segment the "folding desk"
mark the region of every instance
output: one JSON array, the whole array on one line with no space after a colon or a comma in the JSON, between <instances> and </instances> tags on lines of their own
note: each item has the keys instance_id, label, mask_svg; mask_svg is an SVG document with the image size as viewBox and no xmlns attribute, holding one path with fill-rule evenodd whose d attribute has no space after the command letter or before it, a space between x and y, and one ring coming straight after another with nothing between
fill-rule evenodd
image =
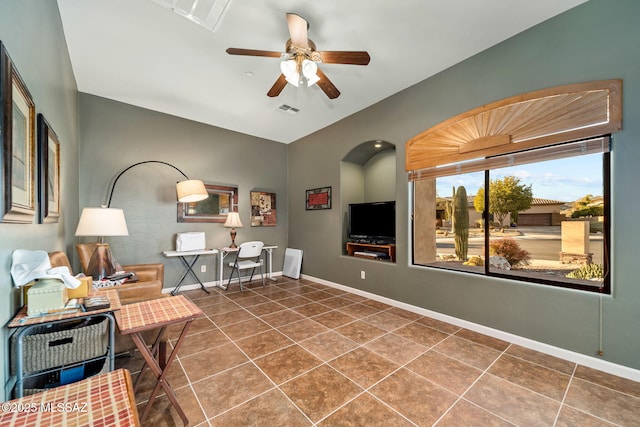
<instances>
[{"instance_id":1,"label":"folding desk","mask_svg":"<svg viewBox=\"0 0 640 427\"><path fill-rule=\"evenodd\" d=\"M201 255L213 255L218 254L218 249L203 249L205 250L185 251L164 251L163 254L167 257L179 257L185 267L185 272L176 285L171 293L173 296L177 293L184 280L189 273L195 278L205 292L209 293L199 278L193 270L193 267ZM186 257L192 257L190 262Z\"/></svg>"},{"instance_id":2,"label":"folding desk","mask_svg":"<svg viewBox=\"0 0 640 427\"><path fill-rule=\"evenodd\" d=\"M129 334L146 362L139 376L143 376L147 365L157 380L156 384L151 394L140 419L142 421L146 418L161 387L178 413L184 424L189 424L186 415L178 403L176 395L167 380L166 375L183 342L191 322L197 318L204 316L202 310L191 301L182 295L161 298L125 305L115 315L116 321L121 334L125 335ZM165 363L165 353L166 345L162 345L165 340L164 335L167 327L179 323L185 324L172 351ZM155 342L150 347L145 343L142 333L146 331L160 328L160 330Z\"/></svg>"}]
</instances>

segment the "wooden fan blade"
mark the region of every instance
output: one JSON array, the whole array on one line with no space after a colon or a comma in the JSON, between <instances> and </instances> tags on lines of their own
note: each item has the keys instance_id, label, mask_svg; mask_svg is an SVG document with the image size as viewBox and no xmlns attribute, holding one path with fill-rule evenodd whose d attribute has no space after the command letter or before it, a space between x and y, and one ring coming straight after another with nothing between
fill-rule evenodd
<instances>
[{"instance_id":1,"label":"wooden fan blade","mask_svg":"<svg viewBox=\"0 0 640 427\"><path fill-rule=\"evenodd\" d=\"M365 65L369 64L370 60L369 54L365 51L326 51L322 52L319 52L323 63L345 64L360 65Z\"/></svg>"},{"instance_id":2,"label":"wooden fan blade","mask_svg":"<svg viewBox=\"0 0 640 427\"><path fill-rule=\"evenodd\" d=\"M280 52L260 50L251 49L233 48L229 48L225 50L228 54L235 55L256 56L281 58L283 54Z\"/></svg>"},{"instance_id":3,"label":"wooden fan blade","mask_svg":"<svg viewBox=\"0 0 640 427\"><path fill-rule=\"evenodd\" d=\"M317 74L321 79L316 83L326 95L331 99L337 98L340 94L339 90L335 86L327 77L322 70L318 69Z\"/></svg>"},{"instance_id":4,"label":"wooden fan blade","mask_svg":"<svg viewBox=\"0 0 640 427\"><path fill-rule=\"evenodd\" d=\"M267 95L270 97L277 97L281 92L283 90L287 83L286 79L284 75L282 73L268 92Z\"/></svg>"},{"instance_id":5,"label":"wooden fan blade","mask_svg":"<svg viewBox=\"0 0 640 427\"><path fill-rule=\"evenodd\" d=\"M302 48L308 48L308 38L307 34L308 28L308 23L305 19L298 15L293 13L287 13L286 15L287 23L289 30L291 40L293 45Z\"/></svg>"}]
</instances>

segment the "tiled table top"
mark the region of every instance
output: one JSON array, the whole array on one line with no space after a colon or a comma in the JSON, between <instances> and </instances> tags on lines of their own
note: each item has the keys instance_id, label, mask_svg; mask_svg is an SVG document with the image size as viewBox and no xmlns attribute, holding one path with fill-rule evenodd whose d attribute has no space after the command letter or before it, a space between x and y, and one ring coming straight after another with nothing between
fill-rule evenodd
<instances>
[{"instance_id":1,"label":"tiled table top","mask_svg":"<svg viewBox=\"0 0 640 427\"><path fill-rule=\"evenodd\" d=\"M34 324L44 323L58 320L67 319L106 312L110 312L120 310L121 304L116 290L105 290L100 292L100 295L106 295L111 303L109 308L94 310L90 312L84 312L80 310L70 313L58 314L54 314L32 317L27 316L27 306L23 306L22 308L6 327L10 328L26 326Z\"/></svg>"},{"instance_id":2,"label":"tiled table top","mask_svg":"<svg viewBox=\"0 0 640 427\"><path fill-rule=\"evenodd\" d=\"M113 427L140 426L129 371L121 369L109 373L93 376L81 381L52 389L33 395L2 403L0 411L0 427L11 426L96 426Z\"/></svg>"},{"instance_id":3,"label":"tiled table top","mask_svg":"<svg viewBox=\"0 0 640 427\"><path fill-rule=\"evenodd\" d=\"M123 334L129 334L146 330L153 329L171 324L195 319L204 315L200 308L182 295L155 299L137 303L124 305L115 315L119 330Z\"/></svg>"}]
</instances>

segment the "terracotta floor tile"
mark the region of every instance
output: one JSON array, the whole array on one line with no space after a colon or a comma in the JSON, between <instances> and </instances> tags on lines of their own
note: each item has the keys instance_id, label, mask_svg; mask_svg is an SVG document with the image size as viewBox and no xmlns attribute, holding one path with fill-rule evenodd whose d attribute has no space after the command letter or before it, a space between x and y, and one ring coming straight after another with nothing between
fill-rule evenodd
<instances>
[{"instance_id":1,"label":"terracotta floor tile","mask_svg":"<svg viewBox=\"0 0 640 427\"><path fill-rule=\"evenodd\" d=\"M506 355L502 355L491 367L488 372L492 374L556 400L562 401L570 380L570 376L558 372L523 360Z\"/></svg>"},{"instance_id":2,"label":"terracotta floor tile","mask_svg":"<svg viewBox=\"0 0 640 427\"><path fill-rule=\"evenodd\" d=\"M307 293L304 294L304 297L316 302L319 302L333 297L333 295L327 292L320 290L316 290L315 292L311 292Z\"/></svg>"},{"instance_id":3,"label":"terracotta floor tile","mask_svg":"<svg viewBox=\"0 0 640 427\"><path fill-rule=\"evenodd\" d=\"M198 289L186 292L208 317L195 322L169 374L169 379L194 426L339 426L366 427L411 425L464 426L527 426L531 425L584 426L640 425L640 383L624 379L454 325L306 279L293 279L283 276L263 288L260 280L255 280L241 292L235 283L228 292L212 287L210 295ZM156 427L183 425L162 391L146 424ZM143 361L135 350L132 357L117 357L116 364L133 370L134 380ZM155 381L148 374L139 387L138 403L145 402ZM169 336L171 349L180 328L171 328Z\"/></svg>"},{"instance_id":4,"label":"terracotta floor tile","mask_svg":"<svg viewBox=\"0 0 640 427\"><path fill-rule=\"evenodd\" d=\"M396 329L400 328L410 323L410 320L392 314L385 311L385 312L376 313L370 316L365 317L362 320L377 327L386 331L392 331Z\"/></svg>"},{"instance_id":5,"label":"terracotta floor tile","mask_svg":"<svg viewBox=\"0 0 640 427\"><path fill-rule=\"evenodd\" d=\"M468 400L486 410L517 425L553 426L555 419L560 407L560 403L507 381L485 373L463 397Z\"/></svg>"},{"instance_id":6,"label":"terracotta floor tile","mask_svg":"<svg viewBox=\"0 0 640 427\"><path fill-rule=\"evenodd\" d=\"M186 337L183 341L178 353L179 356L185 356L222 345L230 343L230 341L218 328L209 330L198 334ZM172 340L171 343L173 347L177 340Z\"/></svg>"},{"instance_id":7,"label":"terracotta floor tile","mask_svg":"<svg viewBox=\"0 0 640 427\"><path fill-rule=\"evenodd\" d=\"M146 369L141 380L136 389L136 402L142 402L147 401L150 396L153 389L157 383L156 378L149 369ZM189 381L183 369L180 364L174 361L170 367L166 377L167 380L174 390L188 385ZM132 380L135 385L140 374L139 372L132 374ZM160 395L164 395L164 390L160 389Z\"/></svg>"},{"instance_id":8,"label":"terracotta floor tile","mask_svg":"<svg viewBox=\"0 0 640 427\"><path fill-rule=\"evenodd\" d=\"M380 312L380 310L364 305L360 303L356 303L337 309L340 311L355 318L360 319Z\"/></svg>"},{"instance_id":9,"label":"terracotta floor tile","mask_svg":"<svg viewBox=\"0 0 640 427\"><path fill-rule=\"evenodd\" d=\"M617 376L580 365L577 368L575 374L576 377L605 387L640 398L640 383L636 382Z\"/></svg>"},{"instance_id":10,"label":"terracotta floor tile","mask_svg":"<svg viewBox=\"0 0 640 427\"><path fill-rule=\"evenodd\" d=\"M277 303L272 301L268 301L268 302L255 305L246 308L249 312L256 316L260 316L281 311L285 310L287 308Z\"/></svg>"},{"instance_id":11,"label":"terracotta floor tile","mask_svg":"<svg viewBox=\"0 0 640 427\"><path fill-rule=\"evenodd\" d=\"M264 374L251 363L246 363L201 381L195 382L192 386L201 403L207 417L211 418L247 401L275 387L273 385Z\"/></svg>"},{"instance_id":12,"label":"terracotta floor tile","mask_svg":"<svg viewBox=\"0 0 640 427\"><path fill-rule=\"evenodd\" d=\"M387 310L391 308L392 308L392 306L388 304L378 301L370 299L365 299L367 300L362 301L362 304L382 311L383 310Z\"/></svg>"},{"instance_id":13,"label":"terracotta floor tile","mask_svg":"<svg viewBox=\"0 0 640 427\"><path fill-rule=\"evenodd\" d=\"M501 352L505 350L509 347L510 343L490 336L466 329L461 329L454 334L457 336L482 345L486 347L492 348Z\"/></svg>"},{"instance_id":14,"label":"terracotta floor tile","mask_svg":"<svg viewBox=\"0 0 640 427\"><path fill-rule=\"evenodd\" d=\"M308 318L303 318L303 320L280 327L278 330L285 335L297 342L328 331L329 329L323 325Z\"/></svg>"},{"instance_id":15,"label":"terracotta floor tile","mask_svg":"<svg viewBox=\"0 0 640 427\"><path fill-rule=\"evenodd\" d=\"M253 317L249 319L241 322L231 324L220 328L231 340L238 340L253 335L267 331L273 328L258 318Z\"/></svg>"},{"instance_id":16,"label":"terracotta floor tile","mask_svg":"<svg viewBox=\"0 0 640 427\"><path fill-rule=\"evenodd\" d=\"M221 328L228 325L244 321L253 319L254 317L251 313L245 310L240 308L232 311L228 311L223 313L210 315L208 316L217 326Z\"/></svg>"},{"instance_id":17,"label":"terracotta floor tile","mask_svg":"<svg viewBox=\"0 0 640 427\"><path fill-rule=\"evenodd\" d=\"M260 316L260 319L267 323L273 327L276 328L292 323L299 321L306 317L290 309L286 309L281 311Z\"/></svg>"},{"instance_id":18,"label":"terracotta floor tile","mask_svg":"<svg viewBox=\"0 0 640 427\"><path fill-rule=\"evenodd\" d=\"M369 342L385 334L385 331L375 326L360 320L358 320L335 329L339 333L352 340L361 344Z\"/></svg>"},{"instance_id":19,"label":"terracotta floor tile","mask_svg":"<svg viewBox=\"0 0 640 427\"><path fill-rule=\"evenodd\" d=\"M165 427L183 426L183 422L173 406L167 397L164 395L154 400L152 404L150 412L143 422L143 426ZM187 386L174 390L178 401L189 421L189 425L196 425L206 421L206 417L191 387ZM142 416L146 403L137 405L139 416Z\"/></svg>"},{"instance_id":20,"label":"terracotta floor tile","mask_svg":"<svg viewBox=\"0 0 640 427\"><path fill-rule=\"evenodd\" d=\"M338 372L327 365L323 365L296 378L280 386L281 389L312 421L317 422L362 392L362 389Z\"/></svg>"},{"instance_id":21,"label":"terracotta floor tile","mask_svg":"<svg viewBox=\"0 0 640 427\"><path fill-rule=\"evenodd\" d=\"M608 420L621 425L640 425L640 398L625 394L616 391L578 378L574 378L570 386L566 397L564 403L582 411L600 418Z\"/></svg>"},{"instance_id":22,"label":"terracotta floor tile","mask_svg":"<svg viewBox=\"0 0 640 427\"><path fill-rule=\"evenodd\" d=\"M330 311L313 317L313 320L329 328L336 328L355 321L356 319L343 313L336 310Z\"/></svg>"},{"instance_id":23,"label":"terracotta floor tile","mask_svg":"<svg viewBox=\"0 0 640 427\"><path fill-rule=\"evenodd\" d=\"M387 310L387 312L406 319L413 321L420 319L422 317L421 315L398 307L391 307L391 308Z\"/></svg>"},{"instance_id":24,"label":"terracotta floor tile","mask_svg":"<svg viewBox=\"0 0 640 427\"><path fill-rule=\"evenodd\" d=\"M179 360L182 365L187 376L191 382L194 382L223 371L247 362L248 358L233 344L226 344L207 350L203 351L184 357L180 357Z\"/></svg>"},{"instance_id":25,"label":"terracotta floor tile","mask_svg":"<svg viewBox=\"0 0 640 427\"><path fill-rule=\"evenodd\" d=\"M273 301L277 301L282 299L289 298L294 296L296 295L292 293L287 291L280 288L275 288L275 287L270 290L270 291L266 293L262 293L262 295L267 297L268 298Z\"/></svg>"},{"instance_id":26,"label":"terracotta floor tile","mask_svg":"<svg viewBox=\"0 0 640 427\"><path fill-rule=\"evenodd\" d=\"M319 303L313 302L311 303L294 307L293 310L305 316L310 317L324 313L329 311L332 309L329 307Z\"/></svg>"},{"instance_id":27,"label":"terracotta floor tile","mask_svg":"<svg viewBox=\"0 0 640 427\"><path fill-rule=\"evenodd\" d=\"M321 301L320 303L324 305L328 306L334 309L336 309L350 305L355 304L355 302L345 298L338 296L334 296L334 297L327 299Z\"/></svg>"},{"instance_id":28,"label":"terracotta floor tile","mask_svg":"<svg viewBox=\"0 0 640 427\"><path fill-rule=\"evenodd\" d=\"M489 367L501 354L499 351L477 344L455 336L451 336L434 347L435 350L461 361L483 370Z\"/></svg>"},{"instance_id":29,"label":"terracotta floor tile","mask_svg":"<svg viewBox=\"0 0 640 427\"><path fill-rule=\"evenodd\" d=\"M469 365L434 351L430 351L420 356L415 360L409 363L406 368L443 387L459 395L463 394L481 375L482 371Z\"/></svg>"},{"instance_id":30,"label":"terracotta floor tile","mask_svg":"<svg viewBox=\"0 0 640 427\"><path fill-rule=\"evenodd\" d=\"M285 298L277 300L278 303L284 306L292 309L297 307L311 303L312 301L299 295L295 295Z\"/></svg>"},{"instance_id":31,"label":"terracotta floor tile","mask_svg":"<svg viewBox=\"0 0 640 427\"><path fill-rule=\"evenodd\" d=\"M612 427L616 425L614 424L585 413L569 406L563 405L560 411L555 427L573 427L577 426L584 427Z\"/></svg>"},{"instance_id":32,"label":"terracotta floor tile","mask_svg":"<svg viewBox=\"0 0 640 427\"><path fill-rule=\"evenodd\" d=\"M317 357L324 361L330 360L356 348L359 344L333 331L329 331L324 333L303 341L299 342L299 344Z\"/></svg>"},{"instance_id":33,"label":"terracotta floor tile","mask_svg":"<svg viewBox=\"0 0 640 427\"><path fill-rule=\"evenodd\" d=\"M368 393L364 393L317 424L318 427L341 426L351 426L355 427L364 426L378 426L409 427L414 425L405 418L372 396Z\"/></svg>"},{"instance_id":34,"label":"terracotta floor tile","mask_svg":"<svg viewBox=\"0 0 640 427\"><path fill-rule=\"evenodd\" d=\"M438 427L454 427L471 426L494 427L514 427L512 424L488 412L465 400L459 400L445 415L437 424Z\"/></svg>"},{"instance_id":35,"label":"terracotta floor tile","mask_svg":"<svg viewBox=\"0 0 640 427\"><path fill-rule=\"evenodd\" d=\"M449 323L445 322L429 317L422 317L415 321L421 324L441 331L450 334L454 333L461 329L460 327Z\"/></svg>"},{"instance_id":36,"label":"terracotta floor tile","mask_svg":"<svg viewBox=\"0 0 640 427\"><path fill-rule=\"evenodd\" d=\"M303 427L312 425L311 421L288 399L278 390L274 389L258 396L216 417L209 420L210 426L215 427L250 426L290 426Z\"/></svg>"},{"instance_id":37,"label":"terracotta floor tile","mask_svg":"<svg viewBox=\"0 0 640 427\"><path fill-rule=\"evenodd\" d=\"M256 358L279 350L285 347L292 345L294 342L276 330L271 330L236 341L236 344L251 358Z\"/></svg>"},{"instance_id":38,"label":"terracotta floor tile","mask_svg":"<svg viewBox=\"0 0 640 427\"><path fill-rule=\"evenodd\" d=\"M318 366L323 363L322 361L298 345L294 345L254 360L256 364L274 383L280 384L293 378Z\"/></svg>"},{"instance_id":39,"label":"terracotta floor tile","mask_svg":"<svg viewBox=\"0 0 640 427\"><path fill-rule=\"evenodd\" d=\"M416 322L414 322L393 331L393 333L413 341L424 346L429 347L433 346L447 338L449 335L445 333Z\"/></svg>"},{"instance_id":40,"label":"terracotta floor tile","mask_svg":"<svg viewBox=\"0 0 640 427\"><path fill-rule=\"evenodd\" d=\"M512 344L505 353L513 356L545 367L569 375L573 374L576 364L556 357L533 350L522 347L518 345Z\"/></svg>"},{"instance_id":41,"label":"terracotta floor tile","mask_svg":"<svg viewBox=\"0 0 640 427\"><path fill-rule=\"evenodd\" d=\"M444 414L456 401L456 395L406 369L401 369L372 388L370 392L416 424L422 426L430 426Z\"/></svg>"},{"instance_id":42,"label":"terracotta floor tile","mask_svg":"<svg viewBox=\"0 0 640 427\"><path fill-rule=\"evenodd\" d=\"M207 307L207 306L219 304L229 300L221 294L217 293L212 293L214 294L207 295L199 298L193 299L194 303L201 308Z\"/></svg>"},{"instance_id":43,"label":"terracotta floor tile","mask_svg":"<svg viewBox=\"0 0 640 427\"><path fill-rule=\"evenodd\" d=\"M330 365L350 379L365 389L371 386L399 368L397 364L364 348L356 348L356 349L341 356L329 362Z\"/></svg>"},{"instance_id":44,"label":"terracotta floor tile","mask_svg":"<svg viewBox=\"0 0 640 427\"><path fill-rule=\"evenodd\" d=\"M383 336L367 344L366 343L366 348L379 354L401 365L406 363L415 358L426 351L427 348L414 342L390 333Z\"/></svg>"}]
</instances>

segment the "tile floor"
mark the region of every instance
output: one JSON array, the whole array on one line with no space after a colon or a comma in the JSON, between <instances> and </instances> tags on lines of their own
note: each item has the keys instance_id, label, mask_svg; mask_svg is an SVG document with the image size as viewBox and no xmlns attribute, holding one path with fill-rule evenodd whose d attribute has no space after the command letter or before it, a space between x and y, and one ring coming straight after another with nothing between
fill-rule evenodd
<instances>
[{"instance_id":1,"label":"tile floor","mask_svg":"<svg viewBox=\"0 0 640 427\"><path fill-rule=\"evenodd\" d=\"M640 383L620 378L452 325L304 279L294 280L282 277L263 288L256 282L242 292L234 284L227 292L212 287L210 296L200 289L183 292L201 308L207 316L195 321L168 375L192 426L512 426L640 426ZM151 413L143 425L158 427L183 424L163 395L154 402ZM151 389L151 374L147 371L136 397L141 411ZM135 354L131 357L118 357L117 365L129 368L137 378L142 359Z\"/></svg>"}]
</instances>

